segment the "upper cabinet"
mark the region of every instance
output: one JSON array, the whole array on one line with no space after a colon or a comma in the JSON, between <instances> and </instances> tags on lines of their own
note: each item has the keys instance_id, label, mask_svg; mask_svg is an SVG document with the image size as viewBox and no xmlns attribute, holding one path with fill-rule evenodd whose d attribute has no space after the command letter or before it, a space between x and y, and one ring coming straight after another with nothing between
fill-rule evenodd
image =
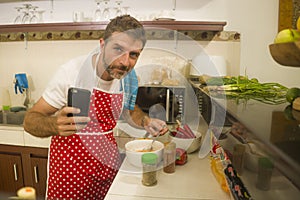
<instances>
[{"instance_id":1,"label":"upper cabinet","mask_svg":"<svg viewBox=\"0 0 300 200\"><path fill-rule=\"evenodd\" d=\"M77 22L73 23L51 23L29 24L22 24L18 25L14 24L10 25L0 25L0 31L1 41L15 41L27 39L28 40L68 40L75 39L98 39L102 36L103 32L106 27L108 22ZM179 32L186 36L194 39L211 40L216 33L221 32L226 24L226 22L206 21L169 21L143 21L141 22L144 26L147 32L148 39L170 39L174 38L176 34L174 32Z\"/></svg>"}]
</instances>

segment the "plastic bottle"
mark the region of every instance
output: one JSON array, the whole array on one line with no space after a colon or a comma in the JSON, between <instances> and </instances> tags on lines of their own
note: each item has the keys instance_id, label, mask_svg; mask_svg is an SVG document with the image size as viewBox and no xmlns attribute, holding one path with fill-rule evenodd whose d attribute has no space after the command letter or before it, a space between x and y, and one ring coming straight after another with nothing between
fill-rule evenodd
<instances>
[{"instance_id":1,"label":"plastic bottle","mask_svg":"<svg viewBox=\"0 0 300 200\"><path fill-rule=\"evenodd\" d=\"M146 186L152 186L157 184L157 161L158 157L157 154L153 153L146 153L142 155L142 171L143 169L142 178L142 184Z\"/></svg>"}]
</instances>

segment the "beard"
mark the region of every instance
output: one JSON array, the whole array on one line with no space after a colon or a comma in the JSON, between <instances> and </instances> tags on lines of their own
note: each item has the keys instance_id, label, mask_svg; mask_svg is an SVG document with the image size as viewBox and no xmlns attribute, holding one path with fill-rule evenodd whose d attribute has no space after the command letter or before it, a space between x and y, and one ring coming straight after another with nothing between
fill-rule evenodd
<instances>
[{"instance_id":1,"label":"beard","mask_svg":"<svg viewBox=\"0 0 300 200\"><path fill-rule=\"evenodd\" d=\"M105 60L105 55L104 53L102 60L104 64L105 71L114 79L121 79L123 78L128 74L129 70L128 66L120 65L122 66L117 66L113 64L113 61L111 64L107 64L107 62Z\"/></svg>"},{"instance_id":2,"label":"beard","mask_svg":"<svg viewBox=\"0 0 300 200\"><path fill-rule=\"evenodd\" d=\"M120 66L108 65L105 69L106 73L107 71L108 73L112 78L117 79L121 79L125 77L128 73L129 72L127 67L125 66Z\"/></svg>"}]
</instances>

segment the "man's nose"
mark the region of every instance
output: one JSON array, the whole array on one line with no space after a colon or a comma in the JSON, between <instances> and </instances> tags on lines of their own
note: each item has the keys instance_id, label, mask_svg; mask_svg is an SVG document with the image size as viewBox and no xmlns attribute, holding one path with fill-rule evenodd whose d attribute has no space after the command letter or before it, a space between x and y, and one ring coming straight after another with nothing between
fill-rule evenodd
<instances>
[{"instance_id":1,"label":"man's nose","mask_svg":"<svg viewBox=\"0 0 300 200\"><path fill-rule=\"evenodd\" d=\"M129 53L125 53L121 55L119 59L120 59L120 63L125 66L129 66Z\"/></svg>"}]
</instances>

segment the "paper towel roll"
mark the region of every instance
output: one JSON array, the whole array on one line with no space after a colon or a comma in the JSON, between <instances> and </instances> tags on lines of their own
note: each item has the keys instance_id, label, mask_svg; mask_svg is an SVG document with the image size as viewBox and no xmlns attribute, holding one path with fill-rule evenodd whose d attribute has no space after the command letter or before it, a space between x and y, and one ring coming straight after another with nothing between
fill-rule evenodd
<instances>
[{"instance_id":1,"label":"paper towel roll","mask_svg":"<svg viewBox=\"0 0 300 200\"><path fill-rule=\"evenodd\" d=\"M195 56L192 61L192 65L190 71L190 75L200 75L219 76L223 76L227 75L227 66L225 58L222 56L211 56L203 54L198 54L200 55Z\"/></svg>"}]
</instances>

